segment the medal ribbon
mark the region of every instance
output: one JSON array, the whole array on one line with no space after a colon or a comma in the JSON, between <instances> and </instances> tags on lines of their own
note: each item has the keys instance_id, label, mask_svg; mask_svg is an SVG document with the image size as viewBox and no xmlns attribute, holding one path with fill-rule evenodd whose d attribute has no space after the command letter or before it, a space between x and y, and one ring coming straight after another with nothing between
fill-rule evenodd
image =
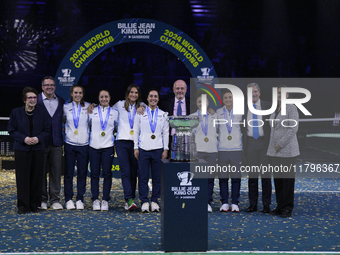
<instances>
[{"instance_id":1,"label":"medal ribbon","mask_svg":"<svg viewBox=\"0 0 340 255\"><path fill-rule=\"evenodd\" d=\"M229 120L226 124L227 129L230 136L232 129L232 127L233 126L229 125ZM224 113L224 116L226 120L228 120L225 106L223 109ZM230 120L232 120L234 116L233 113L233 109L231 112L231 116Z\"/></svg>"},{"instance_id":2,"label":"medal ribbon","mask_svg":"<svg viewBox=\"0 0 340 255\"><path fill-rule=\"evenodd\" d=\"M128 117L131 130L132 128L133 130L135 116L136 114L136 105L134 105L134 111L131 119L131 111L132 110L128 111Z\"/></svg>"},{"instance_id":3,"label":"medal ribbon","mask_svg":"<svg viewBox=\"0 0 340 255\"><path fill-rule=\"evenodd\" d=\"M200 110L198 110L198 114L200 118L200 122L202 130L204 133L206 137L208 133L208 112L205 116L205 123L203 123L203 118L201 114L200 115Z\"/></svg>"},{"instance_id":4,"label":"medal ribbon","mask_svg":"<svg viewBox=\"0 0 340 255\"><path fill-rule=\"evenodd\" d=\"M75 111L74 102L72 102L72 107L73 119L74 125L76 129L78 128L80 115L81 109L81 105L79 105L78 110L78 116Z\"/></svg>"},{"instance_id":5,"label":"medal ribbon","mask_svg":"<svg viewBox=\"0 0 340 255\"><path fill-rule=\"evenodd\" d=\"M110 111L111 107L108 107L108 110L104 124L103 121L102 114L101 112L100 105L98 105L98 109L100 121L102 130L106 130L105 129L107 125L110 113Z\"/></svg>"},{"instance_id":6,"label":"medal ribbon","mask_svg":"<svg viewBox=\"0 0 340 255\"><path fill-rule=\"evenodd\" d=\"M153 134L155 132L157 123L158 111L158 107L157 107L153 116L152 118L151 113L151 112L149 107L147 105L147 111L149 122L150 127ZM154 117L154 121L153 119Z\"/></svg>"}]
</instances>

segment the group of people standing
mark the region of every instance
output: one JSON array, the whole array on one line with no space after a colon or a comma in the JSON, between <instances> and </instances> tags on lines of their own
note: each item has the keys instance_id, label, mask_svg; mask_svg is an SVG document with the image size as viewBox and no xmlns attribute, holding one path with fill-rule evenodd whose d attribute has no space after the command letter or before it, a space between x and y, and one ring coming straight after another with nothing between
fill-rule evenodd
<instances>
[{"instance_id":1,"label":"group of people standing","mask_svg":"<svg viewBox=\"0 0 340 255\"><path fill-rule=\"evenodd\" d=\"M133 84L128 87L123 101L118 101L114 106L110 104L111 97L109 91L101 90L98 97L99 105L94 105L84 101L84 88L79 85L72 86L70 90L70 100L65 103L64 99L55 94L55 82L53 77L47 76L42 79L42 88L43 92L39 94L34 88L28 87L24 88L22 95L24 106L14 109L11 114L8 126L9 133L14 140L17 189L17 205L19 214L38 211L47 209L48 196L51 209L58 210L64 208L60 201L61 177L63 146L65 154L64 183L65 205L66 209L84 209L84 196L86 189L86 180L88 169L88 161L90 161L91 190L93 205L93 210L100 210L105 211L109 209L110 194L112 183L112 164L115 152L114 145L119 158L126 210L134 210L138 207L134 203L137 181L137 171L139 167L139 188L143 211L149 211L148 190L149 168L150 161L152 166L153 190L150 207L152 211L159 211L158 200L160 196L160 166L161 158L167 158L168 144L165 140L169 138L167 115L158 108L159 95L156 90L150 90L148 97L149 106L141 103L141 92L139 87ZM74 204L73 181L75 166L77 164L77 196ZM102 201L99 200L99 183L100 173L104 179L103 184ZM137 117L136 112L139 108L146 113ZM47 171L49 175L49 192L47 192ZM118 126L116 139L114 135L114 126ZM62 125L65 124L64 132L65 136L63 142ZM143 137L141 141L138 136Z\"/></svg>"},{"instance_id":2,"label":"group of people standing","mask_svg":"<svg viewBox=\"0 0 340 255\"><path fill-rule=\"evenodd\" d=\"M161 109L158 105L160 96L156 89L150 89L147 98L147 105L142 102L140 89L135 83L128 87L125 94L125 99L111 106L109 90L101 90L98 97L99 105L90 104L84 100L84 88L78 84L70 88L70 100L66 102L55 94L55 82L53 77L47 76L42 79L42 93L38 94L34 88L26 87L23 91L24 106L12 110L8 126L9 133L14 140L16 170L18 214L47 209L48 197L52 210L64 209L60 202L62 153L64 144L65 161L64 174L65 209L84 209L84 199L89 160L90 168L92 202L93 210L109 211L110 192L112 184L112 174L111 170L115 152L114 145L119 159L125 203L124 208L131 211L136 209L135 198L138 171L138 186L141 212L160 211L159 202L161 187L161 160L168 157L169 146L174 130L169 130L168 115L189 115L190 111L189 99L185 97L187 86L183 80L175 81L173 88L175 97L162 104ZM273 164L294 164L299 153L296 136L297 128L287 128L275 123L271 128L267 122L256 130L252 128L245 128L240 125L220 125L214 128L212 119L223 118L239 123L244 119L263 119L267 116L256 116L249 111L244 116L233 114L233 97L230 89L222 92L223 107L215 112L210 110L207 115L202 115L202 94L196 95L197 111L191 115L199 115L200 125L195 129L198 157L206 160L209 164L232 165L239 169L245 157L248 165L267 164L271 159ZM228 211L239 212L239 203L241 180L241 172L219 175L220 192L222 205L219 211ZM278 207L270 213L290 218L294 203L294 178L276 178L274 173L274 180ZM258 190L258 173L249 174L249 197L250 205L245 212L257 212ZM262 191L263 213L269 213L271 201L271 175L262 175ZM253 89L252 97L255 109L269 109L268 103L260 100L260 88L256 83L247 85ZM212 211L211 205L215 178L209 178L208 183L208 212ZM298 120L298 114L295 106L288 104L286 119ZM75 165L77 165L77 194L74 202L73 183ZM228 202L228 177L231 177L231 193L232 203L230 209ZM280 97L278 97L278 108L271 118L281 119ZM149 189L148 184L150 167L152 180L152 196L148 198ZM100 201L99 180L101 172L103 180L102 198ZM49 175L49 190L47 190L47 171ZM64 138L62 128L65 123ZM118 128L114 137L115 126Z\"/></svg>"},{"instance_id":3,"label":"group of people standing","mask_svg":"<svg viewBox=\"0 0 340 255\"><path fill-rule=\"evenodd\" d=\"M224 106L216 111L210 111L203 117L202 112L202 91L197 92L196 101L198 111L192 114L200 117L200 125L194 130L198 154L198 158L206 160L210 166L234 166L236 171L223 172L218 174L221 200L220 212L239 212L239 202L241 182L241 166L258 166L261 171L260 166L291 166L295 165L299 150L296 134L298 130L298 112L295 105L286 105L286 115L281 114L281 89L285 85L280 85L277 89L278 93L277 109L270 116L253 114L248 107L244 115L233 114L233 93L228 89L222 90L222 99ZM249 213L256 212L259 198L258 181L259 175L261 175L263 212L290 218L294 205L294 195L295 173L274 172L274 181L277 206L274 210L270 210L272 190L271 172L250 171L248 177L249 205L245 211ZM271 108L270 102L260 100L260 86L255 83L251 83L247 87L252 89L252 101L254 109L261 110L267 110ZM208 212L212 212L214 178L208 178ZM231 179L231 207L228 206L229 190L228 186L229 178ZM210 103L207 99L207 108ZM221 124L221 119L226 121ZM271 122L267 119L276 120ZM285 124L281 125L283 120Z\"/></svg>"}]
</instances>

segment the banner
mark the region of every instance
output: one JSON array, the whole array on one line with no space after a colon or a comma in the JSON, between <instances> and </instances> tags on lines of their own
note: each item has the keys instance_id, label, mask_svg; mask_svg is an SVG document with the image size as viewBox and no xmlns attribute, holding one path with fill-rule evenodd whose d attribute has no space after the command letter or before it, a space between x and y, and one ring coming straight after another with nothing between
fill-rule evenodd
<instances>
[{"instance_id":1,"label":"banner","mask_svg":"<svg viewBox=\"0 0 340 255\"><path fill-rule=\"evenodd\" d=\"M93 30L81 38L69 51L64 58L59 67L55 77L57 89L57 93L65 99L69 99L69 87L77 84L83 72L88 64L100 53L113 46L124 43L137 42L145 42L160 46L170 51L183 61L193 77L198 79L203 82L208 82L217 77L214 69L208 57L196 42L183 32L172 26L159 21L144 19L135 18L131 19L125 19L111 22L103 25Z\"/></svg>"}]
</instances>

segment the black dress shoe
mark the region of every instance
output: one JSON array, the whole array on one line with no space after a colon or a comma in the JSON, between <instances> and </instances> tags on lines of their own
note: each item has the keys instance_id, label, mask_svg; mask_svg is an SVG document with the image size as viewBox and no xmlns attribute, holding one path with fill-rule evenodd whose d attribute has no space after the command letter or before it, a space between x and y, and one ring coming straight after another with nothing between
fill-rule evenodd
<instances>
[{"instance_id":1,"label":"black dress shoe","mask_svg":"<svg viewBox=\"0 0 340 255\"><path fill-rule=\"evenodd\" d=\"M36 213L38 213L42 211L38 208L34 208L36 209L31 209L31 212Z\"/></svg>"},{"instance_id":2,"label":"black dress shoe","mask_svg":"<svg viewBox=\"0 0 340 255\"><path fill-rule=\"evenodd\" d=\"M16 213L21 214L25 214L29 212L26 211L18 210L18 212Z\"/></svg>"},{"instance_id":3,"label":"black dress shoe","mask_svg":"<svg viewBox=\"0 0 340 255\"><path fill-rule=\"evenodd\" d=\"M263 208L263 213L270 213L270 206L268 205L264 205Z\"/></svg>"},{"instance_id":4,"label":"black dress shoe","mask_svg":"<svg viewBox=\"0 0 340 255\"><path fill-rule=\"evenodd\" d=\"M282 210L281 214L280 215L281 218L287 218L292 216L292 212L291 211L286 209L287 210Z\"/></svg>"},{"instance_id":5,"label":"black dress shoe","mask_svg":"<svg viewBox=\"0 0 340 255\"><path fill-rule=\"evenodd\" d=\"M255 205L256 206L250 205L246 210L246 212L256 212L257 210L257 206Z\"/></svg>"},{"instance_id":6,"label":"black dress shoe","mask_svg":"<svg viewBox=\"0 0 340 255\"><path fill-rule=\"evenodd\" d=\"M277 208L276 208L269 213L272 215L281 215L281 211Z\"/></svg>"}]
</instances>

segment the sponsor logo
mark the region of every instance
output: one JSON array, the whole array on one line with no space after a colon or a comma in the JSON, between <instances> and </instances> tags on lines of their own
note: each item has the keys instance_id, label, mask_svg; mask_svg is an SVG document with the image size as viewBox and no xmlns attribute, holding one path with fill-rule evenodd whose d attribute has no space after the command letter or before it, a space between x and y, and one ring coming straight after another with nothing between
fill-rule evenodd
<instances>
[{"instance_id":1,"label":"sponsor logo","mask_svg":"<svg viewBox=\"0 0 340 255\"><path fill-rule=\"evenodd\" d=\"M61 86L73 86L74 84L74 82L76 78L71 76L71 74L72 70L67 68L63 68L65 69L61 69L62 74L63 75L58 77L58 80Z\"/></svg>"},{"instance_id":2,"label":"sponsor logo","mask_svg":"<svg viewBox=\"0 0 340 255\"><path fill-rule=\"evenodd\" d=\"M178 171L177 176L180 181L180 186L192 186L192 180L194 176L194 174L190 172L186 171L184 172L179 172Z\"/></svg>"},{"instance_id":3,"label":"sponsor logo","mask_svg":"<svg viewBox=\"0 0 340 255\"><path fill-rule=\"evenodd\" d=\"M71 71L73 70L69 69L63 69L61 70L63 74L63 77L70 77Z\"/></svg>"},{"instance_id":4,"label":"sponsor logo","mask_svg":"<svg viewBox=\"0 0 340 255\"><path fill-rule=\"evenodd\" d=\"M199 81L210 82L213 80L214 76L212 76L210 75L210 71L213 69L208 67L203 67L202 69L201 67L202 76L197 76L197 77Z\"/></svg>"}]
</instances>

